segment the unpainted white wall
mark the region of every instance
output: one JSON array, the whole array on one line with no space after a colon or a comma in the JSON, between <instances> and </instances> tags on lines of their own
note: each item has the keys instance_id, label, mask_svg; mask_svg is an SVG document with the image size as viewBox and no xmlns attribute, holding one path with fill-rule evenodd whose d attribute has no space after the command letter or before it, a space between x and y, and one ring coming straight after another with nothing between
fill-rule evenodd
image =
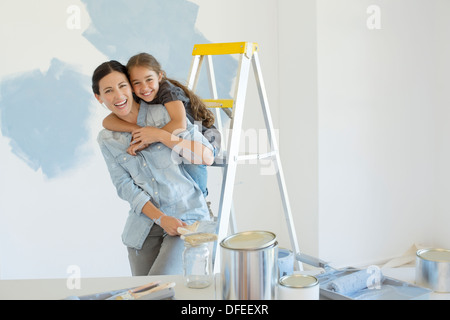
<instances>
[{"instance_id":1,"label":"unpainted white wall","mask_svg":"<svg viewBox=\"0 0 450 320\"><path fill-rule=\"evenodd\" d=\"M448 12L448 3L433 1L352 1L338 2L319 0L317 5L319 156L319 252L322 257L338 264L361 264L374 262L400 255L414 243L449 247L447 212L442 174L447 175L448 169L443 168L443 161L448 155L448 132L444 126L449 113L443 107L448 101L443 90L449 89L441 71L448 69L448 59L441 56L449 34L448 23L443 19L442 12ZM367 21L373 18L373 11L366 11L372 4L379 8L380 29L367 28Z\"/></svg>"}]
</instances>

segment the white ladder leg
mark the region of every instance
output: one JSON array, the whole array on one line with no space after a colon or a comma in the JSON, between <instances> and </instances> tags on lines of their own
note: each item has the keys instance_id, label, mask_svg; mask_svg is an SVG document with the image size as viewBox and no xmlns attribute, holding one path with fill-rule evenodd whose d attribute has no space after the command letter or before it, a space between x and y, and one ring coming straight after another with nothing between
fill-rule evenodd
<instances>
[{"instance_id":1,"label":"white ladder leg","mask_svg":"<svg viewBox=\"0 0 450 320\"><path fill-rule=\"evenodd\" d=\"M191 63L191 65L188 77L188 82L187 87L191 90L195 92L198 82L201 67L203 59L203 56L193 56Z\"/></svg>"},{"instance_id":2,"label":"white ladder leg","mask_svg":"<svg viewBox=\"0 0 450 320\"><path fill-rule=\"evenodd\" d=\"M223 222L229 221L230 217L233 193L237 164L242 126L247 85L250 66L250 59L244 55L240 56L235 95L235 104L233 108L233 114L230 126L230 139L228 146L227 163L225 167L224 177L222 185L222 190L221 199L219 205L219 215L218 238L218 242L222 241L227 235L228 224ZM216 250L214 262L214 272L217 273L220 271L220 250Z\"/></svg>"},{"instance_id":3,"label":"white ladder leg","mask_svg":"<svg viewBox=\"0 0 450 320\"><path fill-rule=\"evenodd\" d=\"M210 91L212 99L218 99L217 88L215 78L214 68L213 65L212 56L208 55L207 58L207 72L209 81ZM232 234L237 232L237 228L236 223L234 211L234 206L232 203L231 208L230 219L230 223L229 230ZM215 112L217 128L219 132L224 133L222 120L221 117L221 108L214 108ZM221 140L221 150L227 150L227 146L226 137ZM222 170L223 176L225 175L225 171L223 167Z\"/></svg>"},{"instance_id":4,"label":"white ladder leg","mask_svg":"<svg viewBox=\"0 0 450 320\"><path fill-rule=\"evenodd\" d=\"M261 70L258 54L258 52L255 52L253 58L253 67L257 84L265 121L268 132L269 142L271 146L271 150L275 152L275 169L278 183L281 195L281 199L290 237L290 242L294 254L300 252L298 244L296 232L293 219L285 181L277 142L271 115L267 96ZM297 261L299 270L303 270L301 262Z\"/></svg>"}]
</instances>

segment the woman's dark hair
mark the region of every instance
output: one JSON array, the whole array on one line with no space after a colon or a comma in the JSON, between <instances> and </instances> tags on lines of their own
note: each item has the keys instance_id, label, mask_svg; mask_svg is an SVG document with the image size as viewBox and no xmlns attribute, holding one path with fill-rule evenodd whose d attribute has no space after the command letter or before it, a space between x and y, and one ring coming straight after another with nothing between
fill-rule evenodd
<instances>
[{"instance_id":1,"label":"woman's dark hair","mask_svg":"<svg viewBox=\"0 0 450 320\"><path fill-rule=\"evenodd\" d=\"M125 66L119 62L114 60L110 60L112 61L105 62L98 66L95 70L92 77L92 89L95 94L100 94L99 85L100 80L109 74L115 71L122 73L128 78L128 74L126 66Z\"/></svg>"}]
</instances>

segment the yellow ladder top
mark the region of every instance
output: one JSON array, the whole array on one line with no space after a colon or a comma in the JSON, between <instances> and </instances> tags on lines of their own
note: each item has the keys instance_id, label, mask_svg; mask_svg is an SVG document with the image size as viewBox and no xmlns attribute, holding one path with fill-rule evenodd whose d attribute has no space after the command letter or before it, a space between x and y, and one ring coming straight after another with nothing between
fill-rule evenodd
<instances>
[{"instance_id":1,"label":"yellow ladder top","mask_svg":"<svg viewBox=\"0 0 450 320\"><path fill-rule=\"evenodd\" d=\"M213 55L238 54L242 54L246 53L251 56L254 52L258 50L258 44L250 42L232 42L228 43L218 43L202 44L198 44L194 45L192 56ZM247 51L251 50L251 52Z\"/></svg>"},{"instance_id":2,"label":"yellow ladder top","mask_svg":"<svg viewBox=\"0 0 450 320\"><path fill-rule=\"evenodd\" d=\"M234 100L232 99L203 99L201 100L205 103L207 107L212 108L232 108L233 106Z\"/></svg>"}]
</instances>

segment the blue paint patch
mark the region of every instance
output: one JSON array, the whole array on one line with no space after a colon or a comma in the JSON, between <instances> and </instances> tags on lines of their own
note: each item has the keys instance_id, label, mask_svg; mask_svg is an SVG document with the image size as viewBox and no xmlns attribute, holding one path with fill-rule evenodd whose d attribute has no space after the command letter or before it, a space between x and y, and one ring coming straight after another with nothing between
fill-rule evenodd
<instances>
[{"instance_id":1,"label":"blue paint patch","mask_svg":"<svg viewBox=\"0 0 450 320\"><path fill-rule=\"evenodd\" d=\"M92 100L92 96L87 85L90 81L89 77L81 74L72 69L69 65L57 59L52 59L49 70L45 74L38 70L33 71L2 81L0 89L1 132L3 136L10 138L10 143L13 153L23 160L34 170L41 168L44 174L49 178L53 178L63 171L72 167L77 164L76 149L88 140L88 131L85 124L90 114L89 110Z\"/></svg>"},{"instance_id":2,"label":"blue paint patch","mask_svg":"<svg viewBox=\"0 0 450 320\"><path fill-rule=\"evenodd\" d=\"M51 179L60 173L77 165L77 160L76 150L89 138L85 124L90 114L89 109L92 101L91 78L78 72L69 65L55 58L51 62L50 68L45 74L38 70L28 72L13 78L3 79L0 89L0 123L2 135L9 138L13 153L35 170L41 168L44 175ZM100 51L110 59L117 60L125 64L130 57L140 52L148 52L157 58L169 77L185 82L187 78L192 58L192 50L195 43L210 43L195 27L199 6L186 0L136 0L132 1L118 0L83 0L91 19L91 24L83 35L87 39ZM217 90L220 98L230 98L230 89L236 73L237 61L230 56L214 57ZM204 98L210 98L205 72L201 73L197 94Z\"/></svg>"},{"instance_id":3,"label":"blue paint patch","mask_svg":"<svg viewBox=\"0 0 450 320\"><path fill-rule=\"evenodd\" d=\"M191 64L193 45L201 43L210 43L195 27L198 11L198 5L185 0L132 0L117 0L113 2L109 0L82 0L91 18L91 24L83 35L87 39L100 51L110 59L117 60L125 64L131 56L141 52L151 53L159 61L169 78L173 78L182 82L186 82ZM214 63L218 93L221 98L228 98L232 82L236 74L237 61L230 56L220 56ZM205 71L201 75L197 92L203 98L210 97Z\"/></svg>"}]
</instances>

